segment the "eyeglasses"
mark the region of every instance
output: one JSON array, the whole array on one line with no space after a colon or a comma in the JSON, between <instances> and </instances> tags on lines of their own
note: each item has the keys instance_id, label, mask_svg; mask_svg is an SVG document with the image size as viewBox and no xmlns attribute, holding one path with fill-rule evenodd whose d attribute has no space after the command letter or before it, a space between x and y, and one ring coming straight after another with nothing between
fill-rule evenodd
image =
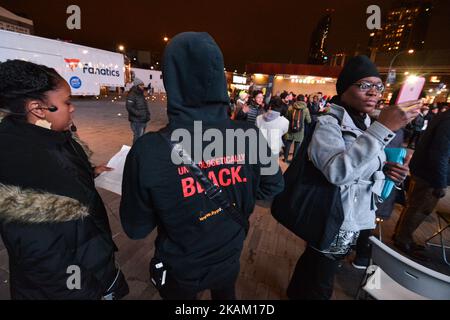
<instances>
[{"instance_id":1,"label":"eyeglasses","mask_svg":"<svg viewBox=\"0 0 450 320\"><path fill-rule=\"evenodd\" d=\"M382 92L384 91L385 87L382 83L375 83L363 82L359 82L361 83L356 83L353 85L360 87L358 88L362 91L369 91L370 89L375 88L377 92L381 93Z\"/></svg>"}]
</instances>

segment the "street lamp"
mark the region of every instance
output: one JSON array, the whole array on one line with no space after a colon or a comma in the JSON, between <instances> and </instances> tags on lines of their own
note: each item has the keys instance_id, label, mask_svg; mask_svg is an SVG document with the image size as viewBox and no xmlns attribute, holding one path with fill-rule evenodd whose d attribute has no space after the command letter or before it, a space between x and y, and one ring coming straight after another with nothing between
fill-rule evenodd
<instances>
[{"instance_id":1,"label":"street lamp","mask_svg":"<svg viewBox=\"0 0 450 320\"><path fill-rule=\"evenodd\" d=\"M401 51L394 56L391 61L390 64L388 71L388 74L386 80L386 85L388 84L388 80L391 73L393 64L397 57L404 53L413 54L414 54L415 51L412 49L408 50Z\"/></svg>"},{"instance_id":2,"label":"street lamp","mask_svg":"<svg viewBox=\"0 0 450 320\"><path fill-rule=\"evenodd\" d=\"M123 52L125 49L126 48L122 45L119 45L118 48L119 51Z\"/></svg>"},{"instance_id":3,"label":"street lamp","mask_svg":"<svg viewBox=\"0 0 450 320\"><path fill-rule=\"evenodd\" d=\"M166 35L163 39L164 42L168 42L169 40L169 39Z\"/></svg>"}]
</instances>

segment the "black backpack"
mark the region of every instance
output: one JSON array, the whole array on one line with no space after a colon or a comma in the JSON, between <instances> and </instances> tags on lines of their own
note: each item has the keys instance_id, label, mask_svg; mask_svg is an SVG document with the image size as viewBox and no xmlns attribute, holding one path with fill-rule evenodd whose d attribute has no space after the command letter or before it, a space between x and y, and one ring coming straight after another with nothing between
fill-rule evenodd
<instances>
[{"instance_id":1,"label":"black backpack","mask_svg":"<svg viewBox=\"0 0 450 320\"><path fill-rule=\"evenodd\" d=\"M274 198L271 210L273 217L281 224L314 247L320 250L324 250L328 249L338 233L344 219L343 209L341 199L340 188L330 183L325 177L322 172L315 167L308 157L308 147L312 138L316 124L314 123L311 129L306 135L300 148L296 156L287 170L284 174L285 190ZM326 114L336 118L333 114Z\"/></svg>"}]
</instances>

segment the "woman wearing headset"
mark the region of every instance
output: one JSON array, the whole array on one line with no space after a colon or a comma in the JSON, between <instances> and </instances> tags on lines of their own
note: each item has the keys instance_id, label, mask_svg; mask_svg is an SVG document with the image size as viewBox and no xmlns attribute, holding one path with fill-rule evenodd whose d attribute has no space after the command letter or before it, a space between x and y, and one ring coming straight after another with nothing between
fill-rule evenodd
<instances>
[{"instance_id":1,"label":"woman wearing headset","mask_svg":"<svg viewBox=\"0 0 450 320\"><path fill-rule=\"evenodd\" d=\"M128 293L128 287L123 275L115 264L114 253L117 249L112 239L106 210L94 184L94 175L109 169L103 166L94 169L81 145L73 139L70 130L74 108L70 99L71 91L67 83L55 70L28 62L15 60L0 63L0 107L4 117L0 123L0 233L9 255L11 299L119 299Z\"/></svg>"}]
</instances>

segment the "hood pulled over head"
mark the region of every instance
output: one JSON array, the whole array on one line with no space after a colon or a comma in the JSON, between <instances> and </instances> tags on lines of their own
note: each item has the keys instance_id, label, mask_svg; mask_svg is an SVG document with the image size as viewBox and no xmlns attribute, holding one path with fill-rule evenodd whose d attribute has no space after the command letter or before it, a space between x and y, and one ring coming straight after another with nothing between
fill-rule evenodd
<instances>
[{"instance_id":1,"label":"hood pulled over head","mask_svg":"<svg viewBox=\"0 0 450 320\"><path fill-rule=\"evenodd\" d=\"M224 62L222 52L211 36L204 32L186 32L176 35L168 44L163 55L163 80L167 95L167 110L169 121L191 121L220 122L227 118L227 107L229 103L229 99L224 69Z\"/></svg>"}]
</instances>

